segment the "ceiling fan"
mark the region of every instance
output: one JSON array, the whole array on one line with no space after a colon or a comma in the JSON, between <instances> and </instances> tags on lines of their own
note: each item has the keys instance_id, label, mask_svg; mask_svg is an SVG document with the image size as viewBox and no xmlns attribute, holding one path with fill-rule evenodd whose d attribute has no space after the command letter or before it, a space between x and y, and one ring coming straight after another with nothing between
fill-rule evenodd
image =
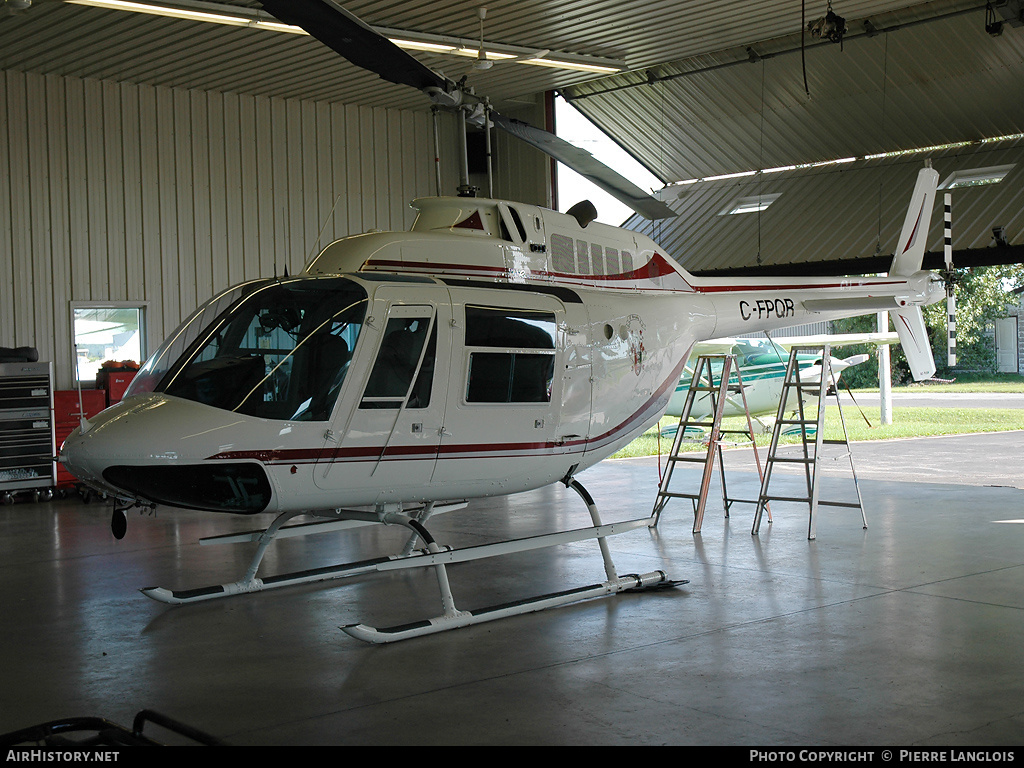
<instances>
[{"instance_id":1,"label":"ceiling fan","mask_svg":"<svg viewBox=\"0 0 1024 768\"><path fill-rule=\"evenodd\" d=\"M486 71L490 69L494 63L505 62L514 62L544 57L550 52L550 48L520 55L504 54L487 51L484 42L484 22L487 12L486 7L479 7L477 11L479 22L479 47L477 53L477 60L474 65L475 69Z\"/></svg>"}]
</instances>

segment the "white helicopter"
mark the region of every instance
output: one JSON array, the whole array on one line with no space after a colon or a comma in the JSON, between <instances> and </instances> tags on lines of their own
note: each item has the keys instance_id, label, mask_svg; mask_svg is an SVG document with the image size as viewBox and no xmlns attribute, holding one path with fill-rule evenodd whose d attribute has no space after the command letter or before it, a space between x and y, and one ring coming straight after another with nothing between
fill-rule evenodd
<instances>
[{"instance_id":1,"label":"white helicopter","mask_svg":"<svg viewBox=\"0 0 1024 768\"><path fill-rule=\"evenodd\" d=\"M747 412L770 433L770 424L765 424L759 417L775 415L778 411L789 354L793 347L828 345L832 348L858 344L883 345L898 343L897 333L855 333L851 334L823 334L777 338L726 338L697 343L666 410L666 416L681 417L693 375L693 365L699 355L731 355L735 357L739 375L731 377L723 413L725 417L744 416ZM798 355L802 383L815 383L820 375L821 363L819 355L804 353ZM836 386L843 371L867 361L870 355L862 353L843 358L831 357L830 366L833 378L830 386ZM712 416L711 398L707 392L694 398L690 412L692 418L700 422ZM674 434L675 426L663 429L663 435ZM743 384L743 398L738 398L740 378ZM720 371L721 365L712 364L713 370Z\"/></svg>"},{"instance_id":2,"label":"white helicopter","mask_svg":"<svg viewBox=\"0 0 1024 768\"><path fill-rule=\"evenodd\" d=\"M928 378L935 370L920 308L944 297L942 280L920 269L938 174L928 167L920 173L888 278L701 279L691 276L643 235L594 222L582 206L566 215L526 204L471 197L418 199L412 231L358 234L332 242L298 276L248 282L212 298L181 325L145 363L122 401L73 432L62 447L61 462L82 482L115 499L114 534L124 536L126 508L162 505L237 515L275 514L268 529L222 540L259 542L248 571L238 581L194 590L144 589L151 598L177 604L368 572L427 566L436 570L443 613L425 621L381 629L353 623L344 630L370 643L394 641L618 592L674 585L664 572L618 575L605 537L654 524L650 518L603 524L592 498L575 477L631 441L663 415L693 347L698 341L883 310L891 311L915 377ZM475 611L457 609L446 569L450 564L585 539L598 539L606 576L601 583ZM432 515L476 498L518 493L561 481L584 499L593 520L591 527L459 550L440 548L424 526ZM277 538L374 524L406 526L412 534L404 550L391 556L281 576L256 577L266 547ZM359 38L429 81L427 69L329 0L263 3L284 21L296 21L343 53ZM318 523L284 525L301 514L321 519Z\"/></svg>"}]
</instances>

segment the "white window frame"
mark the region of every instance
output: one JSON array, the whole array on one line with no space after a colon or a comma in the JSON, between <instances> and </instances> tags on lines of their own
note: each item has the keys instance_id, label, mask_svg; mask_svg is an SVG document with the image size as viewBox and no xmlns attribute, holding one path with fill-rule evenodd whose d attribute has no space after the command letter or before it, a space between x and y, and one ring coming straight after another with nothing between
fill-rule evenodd
<instances>
[{"instance_id":1,"label":"white window frame","mask_svg":"<svg viewBox=\"0 0 1024 768\"><path fill-rule=\"evenodd\" d=\"M95 386L96 379L79 379L79 371L75 324L77 311L92 309L131 309L138 310L139 315L140 359L136 361L141 367L149 353L149 343L147 321L147 316L149 305L149 301L70 301L69 308L70 338L72 342L70 352L70 360L72 375L72 384L76 386Z\"/></svg>"},{"instance_id":2,"label":"white window frame","mask_svg":"<svg viewBox=\"0 0 1024 768\"><path fill-rule=\"evenodd\" d=\"M1014 164L1007 165L982 167L958 170L953 172L939 185L938 189L955 189L989 185L1000 183L1016 165Z\"/></svg>"},{"instance_id":3,"label":"white window frame","mask_svg":"<svg viewBox=\"0 0 1024 768\"><path fill-rule=\"evenodd\" d=\"M766 209L776 201L781 195L781 193L771 193L740 197L735 199L721 210L718 215L739 215L758 212Z\"/></svg>"}]
</instances>

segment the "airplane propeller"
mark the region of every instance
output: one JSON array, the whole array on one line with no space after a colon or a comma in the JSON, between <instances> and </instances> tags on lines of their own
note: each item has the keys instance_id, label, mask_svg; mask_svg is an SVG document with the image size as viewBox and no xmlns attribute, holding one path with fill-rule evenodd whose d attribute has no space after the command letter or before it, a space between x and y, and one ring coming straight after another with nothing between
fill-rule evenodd
<instances>
[{"instance_id":1,"label":"airplane propeller","mask_svg":"<svg viewBox=\"0 0 1024 768\"><path fill-rule=\"evenodd\" d=\"M483 101L466 89L464 81L456 82L434 71L392 42L333 0L260 0L265 9L283 22L300 27L350 62L396 84L409 86L420 90L438 106L451 109L461 108L467 100L476 103ZM676 213L672 209L594 158L591 154L548 132L517 120L505 117L488 108L491 123L569 167L646 218L653 220L674 217Z\"/></svg>"}]
</instances>

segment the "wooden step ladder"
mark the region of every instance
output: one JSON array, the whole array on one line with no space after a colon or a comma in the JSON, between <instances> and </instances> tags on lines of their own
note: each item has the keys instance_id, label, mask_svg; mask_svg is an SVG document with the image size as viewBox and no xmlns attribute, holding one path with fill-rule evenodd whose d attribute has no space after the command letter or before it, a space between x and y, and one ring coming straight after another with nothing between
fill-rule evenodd
<instances>
[{"instance_id":1,"label":"wooden step ladder","mask_svg":"<svg viewBox=\"0 0 1024 768\"><path fill-rule=\"evenodd\" d=\"M777 416L768 453L752 531L753 536L758 534L763 510L767 509L770 501L805 502L809 506L808 540L816 539L817 509L823 505L861 509L863 528L867 529L867 522L848 438L848 434L832 372L830 345L793 346L788 363ZM829 458L835 460L848 457L857 498L856 502L829 501L820 499L820 473L823 459L822 450L825 445L842 445L846 452ZM774 495L769 492L775 464L797 464L803 466L808 496L800 497ZM843 438L836 440L824 440L824 417L830 389L842 424ZM802 455L797 457L778 456L780 438L785 427L800 427ZM807 372L801 372L798 357L799 353L809 351L821 354L821 374L818 381L806 380ZM809 416L804 393L817 396L816 416ZM796 404L794 417L786 418L787 405L791 395L795 395ZM813 436L808 432L813 425Z\"/></svg>"},{"instance_id":2,"label":"wooden step ladder","mask_svg":"<svg viewBox=\"0 0 1024 768\"><path fill-rule=\"evenodd\" d=\"M667 467L661 480L652 515L651 527L656 527L662 512L672 498L689 498L693 506L694 518L693 533L700 532L716 455L718 459L725 515L728 519L730 506L736 502L758 504L758 499L733 499L728 496L722 450L722 435L743 434L752 446L758 473L763 481L763 475L755 441L753 427L736 356L731 354L709 354L698 357L684 406L682 410L671 450L667 458ZM675 467L680 462L703 463L701 484L698 493L670 492L669 487ZM721 424L726 402L729 398L730 378L734 369L747 424L747 430L725 430ZM688 427L711 428L705 454L679 453ZM696 399L706 394L711 400L711 421L693 421L690 416ZM720 377L716 384L713 364L721 360L722 366ZM770 520L771 511L766 507Z\"/></svg>"}]
</instances>

